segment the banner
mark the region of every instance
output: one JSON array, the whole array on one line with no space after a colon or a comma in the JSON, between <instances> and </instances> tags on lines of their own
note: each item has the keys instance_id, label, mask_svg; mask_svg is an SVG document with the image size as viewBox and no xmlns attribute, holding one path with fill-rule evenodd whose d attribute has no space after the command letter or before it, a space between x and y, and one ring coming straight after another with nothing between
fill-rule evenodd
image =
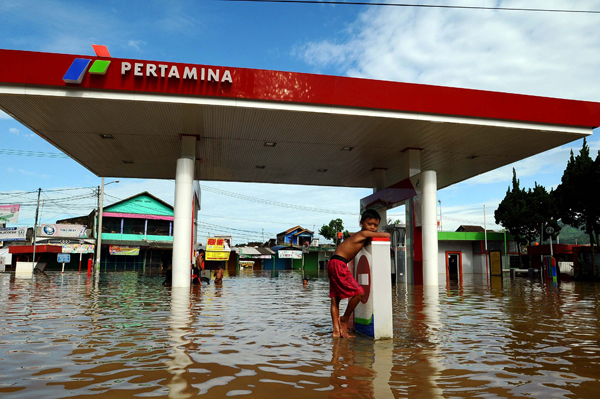
<instances>
[{"instance_id":1,"label":"banner","mask_svg":"<svg viewBox=\"0 0 600 399\"><path fill-rule=\"evenodd\" d=\"M111 245L109 248L109 254L112 255L120 255L131 256L135 256L139 255L140 249L139 247L130 247Z\"/></svg>"},{"instance_id":2,"label":"banner","mask_svg":"<svg viewBox=\"0 0 600 399\"><path fill-rule=\"evenodd\" d=\"M95 249L95 245L89 244L50 244L53 245L61 246L62 250L62 253L83 253L81 254L90 253L94 253Z\"/></svg>"},{"instance_id":3,"label":"banner","mask_svg":"<svg viewBox=\"0 0 600 399\"><path fill-rule=\"evenodd\" d=\"M253 261L240 261L239 263L240 267L253 267L253 266L255 262Z\"/></svg>"},{"instance_id":4,"label":"banner","mask_svg":"<svg viewBox=\"0 0 600 399\"><path fill-rule=\"evenodd\" d=\"M26 237L27 227L9 227L5 228L0 228L0 241L25 241Z\"/></svg>"},{"instance_id":5,"label":"banner","mask_svg":"<svg viewBox=\"0 0 600 399\"><path fill-rule=\"evenodd\" d=\"M278 257L281 259L302 259L302 251L294 250L292 250L284 251L283 250L278 252Z\"/></svg>"},{"instance_id":6,"label":"banner","mask_svg":"<svg viewBox=\"0 0 600 399\"><path fill-rule=\"evenodd\" d=\"M57 224L42 224L38 229L37 233L39 237L65 237L82 238L86 238L87 232L87 226L83 225Z\"/></svg>"},{"instance_id":7,"label":"banner","mask_svg":"<svg viewBox=\"0 0 600 399\"><path fill-rule=\"evenodd\" d=\"M231 239L227 238L223 238L209 237L211 238L207 238L207 246L206 250L207 252L211 251L220 252L227 251L231 251Z\"/></svg>"},{"instance_id":8,"label":"banner","mask_svg":"<svg viewBox=\"0 0 600 399\"><path fill-rule=\"evenodd\" d=\"M20 209L20 205L0 205L0 223L16 223L18 220L18 214Z\"/></svg>"},{"instance_id":9,"label":"banner","mask_svg":"<svg viewBox=\"0 0 600 399\"><path fill-rule=\"evenodd\" d=\"M240 257L240 258L245 259L270 259L273 257L270 255L243 255L243 253Z\"/></svg>"},{"instance_id":10,"label":"banner","mask_svg":"<svg viewBox=\"0 0 600 399\"><path fill-rule=\"evenodd\" d=\"M208 261L225 261L229 260L230 252L220 251L222 252L211 251L207 251L205 260Z\"/></svg>"}]
</instances>

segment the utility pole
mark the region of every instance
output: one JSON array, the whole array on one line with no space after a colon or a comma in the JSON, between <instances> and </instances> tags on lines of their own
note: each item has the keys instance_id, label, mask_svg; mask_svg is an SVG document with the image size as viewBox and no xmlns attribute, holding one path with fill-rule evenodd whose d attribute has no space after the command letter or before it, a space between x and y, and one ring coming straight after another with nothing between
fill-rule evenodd
<instances>
[{"instance_id":1,"label":"utility pole","mask_svg":"<svg viewBox=\"0 0 600 399\"><path fill-rule=\"evenodd\" d=\"M441 200L438 200L438 202L440 206L440 230L441 232L443 228L442 219L442 207Z\"/></svg>"},{"instance_id":2,"label":"utility pole","mask_svg":"<svg viewBox=\"0 0 600 399\"><path fill-rule=\"evenodd\" d=\"M102 230L103 206L104 186L104 182L105 178L102 176L102 182L101 187L102 188L98 187L98 204L97 237L97 246L96 267L97 272L100 270L101 254L101 240Z\"/></svg>"},{"instance_id":3,"label":"utility pole","mask_svg":"<svg viewBox=\"0 0 600 399\"><path fill-rule=\"evenodd\" d=\"M35 258L36 248L37 230L37 226L39 211L39 207L41 191L41 187L38 190L38 195L36 211L34 224L33 235L33 258L32 263L33 265L32 272L34 268L35 270Z\"/></svg>"},{"instance_id":4,"label":"utility pole","mask_svg":"<svg viewBox=\"0 0 600 399\"><path fill-rule=\"evenodd\" d=\"M484 217L484 230L485 250L486 268L486 272L488 279L489 277L488 256L488 251L487 232L487 224L486 213L486 209L485 205L483 205Z\"/></svg>"}]
</instances>

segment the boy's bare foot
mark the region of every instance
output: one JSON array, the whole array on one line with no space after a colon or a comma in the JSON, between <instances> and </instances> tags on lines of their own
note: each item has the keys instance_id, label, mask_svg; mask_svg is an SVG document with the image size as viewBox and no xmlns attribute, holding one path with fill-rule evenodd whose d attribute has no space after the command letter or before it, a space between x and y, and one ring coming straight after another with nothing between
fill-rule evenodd
<instances>
[{"instance_id":1,"label":"boy's bare foot","mask_svg":"<svg viewBox=\"0 0 600 399\"><path fill-rule=\"evenodd\" d=\"M340 320L338 317L337 323L334 324L333 329L333 333L332 335L334 338L341 337L340 326Z\"/></svg>"},{"instance_id":2,"label":"boy's bare foot","mask_svg":"<svg viewBox=\"0 0 600 399\"><path fill-rule=\"evenodd\" d=\"M340 318L340 329L341 337L344 338L351 338L355 336L353 335L351 335L348 331L348 320L346 319Z\"/></svg>"}]
</instances>

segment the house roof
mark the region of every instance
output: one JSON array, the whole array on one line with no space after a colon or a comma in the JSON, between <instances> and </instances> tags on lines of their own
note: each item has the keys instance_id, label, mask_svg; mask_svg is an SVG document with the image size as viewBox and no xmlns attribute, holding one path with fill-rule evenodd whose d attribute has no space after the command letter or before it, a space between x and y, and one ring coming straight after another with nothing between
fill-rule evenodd
<instances>
[{"instance_id":1,"label":"house roof","mask_svg":"<svg viewBox=\"0 0 600 399\"><path fill-rule=\"evenodd\" d=\"M308 234L313 235L315 234L311 231L307 229L303 229L299 231L295 233L294 232L294 236L297 236L303 233L310 233Z\"/></svg>"},{"instance_id":2,"label":"house roof","mask_svg":"<svg viewBox=\"0 0 600 399\"><path fill-rule=\"evenodd\" d=\"M460 225L456 231L457 232L474 232L472 233L479 232L485 232L484 228L482 226L472 225Z\"/></svg>"},{"instance_id":3,"label":"house roof","mask_svg":"<svg viewBox=\"0 0 600 399\"><path fill-rule=\"evenodd\" d=\"M261 255L261 251L260 253L256 248L250 247L238 247L239 250L242 255Z\"/></svg>"},{"instance_id":4,"label":"house roof","mask_svg":"<svg viewBox=\"0 0 600 399\"><path fill-rule=\"evenodd\" d=\"M265 255L274 255L275 253L275 252L268 248L260 247L256 248L255 248L260 254Z\"/></svg>"},{"instance_id":5,"label":"house roof","mask_svg":"<svg viewBox=\"0 0 600 399\"><path fill-rule=\"evenodd\" d=\"M285 231L278 234L279 235L283 234L287 234L297 229L303 229L300 225L296 226Z\"/></svg>"},{"instance_id":6,"label":"house roof","mask_svg":"<svg viewBox=\"0 0 600 399\"><path fill-rule=\"evenodd\" d=\"M144 191L124 199L103 207L103 213L109 209L118 205L123 204L132 200L138 197L147 196L161 204L165 206L171 210L174 210L174 207L166 202L155 196L147 191ZM155 210L148 209L148 213ZM144 207L141 204L140 206Z\"/></svg>"},{"instance_id":7,"label":"house roof","mask_svg":"<svg viewBox=\"0 0 600 399\"><path fill-rule=\"evenodd\" d=\"M295 250L300 251L303 249L299 247L298 247L282 245L278 245L278 246L271 247L271 250L277 252L284 250Z\"/></svg>"}]
</instances>

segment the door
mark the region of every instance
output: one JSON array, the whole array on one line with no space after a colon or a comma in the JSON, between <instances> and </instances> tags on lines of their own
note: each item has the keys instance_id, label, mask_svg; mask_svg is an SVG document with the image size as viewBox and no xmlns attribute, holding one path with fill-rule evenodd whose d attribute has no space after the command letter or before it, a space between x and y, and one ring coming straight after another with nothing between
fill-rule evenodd
<instances>
[{"instance_id":1,"label":"door","mask_svg":"<svg viewBox=\"0 0 600 399\"><path fill-rule=\"evenodd\" d=\"M449 281L460 281L462 273L462 265L461 252L446 252L447 277Z\"/></svg>"}]
</instances>

